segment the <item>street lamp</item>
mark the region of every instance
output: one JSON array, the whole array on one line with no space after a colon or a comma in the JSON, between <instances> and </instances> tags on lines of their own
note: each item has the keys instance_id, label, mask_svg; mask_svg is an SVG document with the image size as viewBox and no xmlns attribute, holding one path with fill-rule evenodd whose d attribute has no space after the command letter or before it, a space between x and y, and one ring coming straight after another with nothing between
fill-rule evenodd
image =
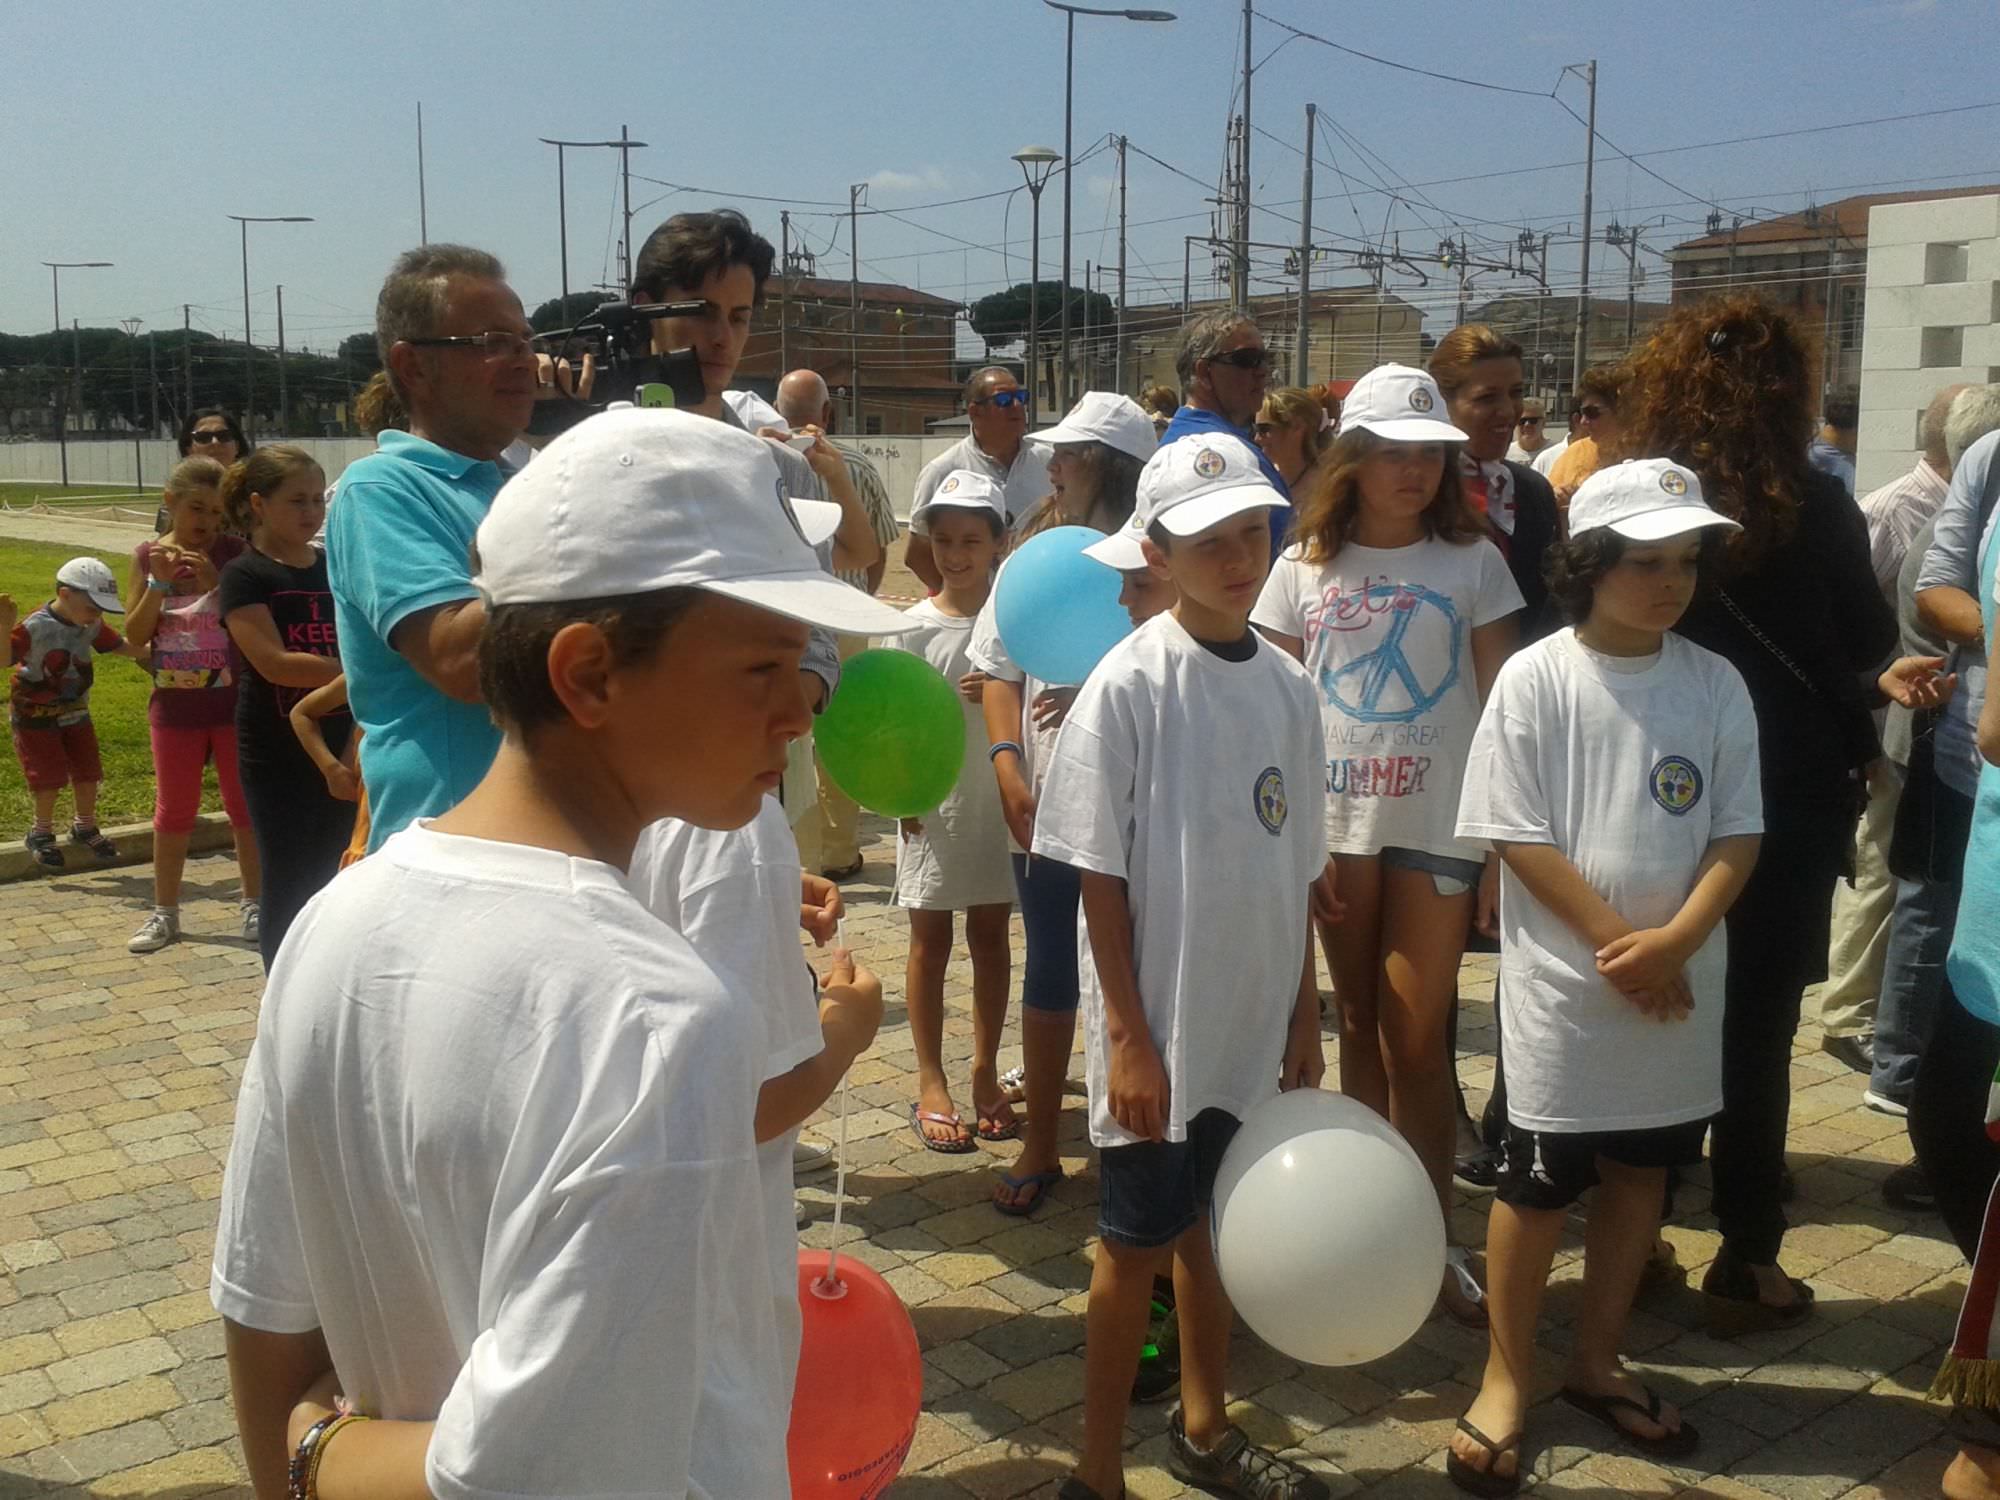
<instances>
[{"instance_id":1,"label":"street lamp","mask_svg":"<svg viewBox=\"0 0 2000 1500\"><path fill-rule=\"evenodd\" d=\"M245 370L246 382L243 421L247 436L254 445L254 378L252 357L249 284L247 265L247 228L249 223L313 223L311 216L242 216L226 215L239 223L241 232L243 293L245 326Z\"/></svg>"},{"instance_id":2,"label":"street lamp","mask_svg":"<svg viewBox=\"0 0 2000 1500\"><path fill-rule=\"evenodd\" d=\"M43 262L52 272L55 328L59 347L61 329L59 276L62 269L88 268L110 268L115 263L94 261L90 262ZM62 482L66 487L70 481L67 463L66 428L67 411L71 392L67 388L57 406L57 420ZM73 389L76 385L76 367L80 365L80 353L73 344L72 376L66 385Z\"/></svg>"},{"instance_id":3,"label":"street lamp","mask_svg":"<svg viewBox=\"0 0 2000 1500\"><path fill-rule=\"evenodd\" d=\"M1039 289L1039 199L1048 176L1060 157L1049 147L1031 146L1014 153L1012 159L1020 165L1031 197L1031 264L1027 383L1029 427L1032 431L1037 409L1039 338L1038 297Z\"/></svg>"},{"instance_id":4,"label":"street lamp","mask_svg":"<svg viewBox=\"0 0 2000 1500\"><path fill-rule=\"evenodd\" d=\"M566 219L566 189L564 155L566 149L604 148L625 150L647 144L625 140L609 140L587 141L538 138L542 143L556 146L558 153L559 225L560 259L561 263L562 320L565 324L569 318L567 307L570 292L568 279ZM629 174L626 179L627 234L629 242Z\"/></svg>"},{"instance_id":5,"label":"street lamp","mask_svg":"<svg viewBox=\"0 0 2000 1500\"><path fill-rule=\"evenodd\" d=\"M1061 0L1043 0L1046 5L1065 14L1066 26L1065 63L1065 110L1063 160L1064 172L1062 265L1061 374L1058 396L1065 412L1070 404L1069 379L1071 355L1070 313L1072 165L1073 65L1074 22L1077 15L1118 18L1141 22L1170 22L1176 19L1175 13L1154 9L1102 8L1065 3Z\"/></svg>"}]
</instances>

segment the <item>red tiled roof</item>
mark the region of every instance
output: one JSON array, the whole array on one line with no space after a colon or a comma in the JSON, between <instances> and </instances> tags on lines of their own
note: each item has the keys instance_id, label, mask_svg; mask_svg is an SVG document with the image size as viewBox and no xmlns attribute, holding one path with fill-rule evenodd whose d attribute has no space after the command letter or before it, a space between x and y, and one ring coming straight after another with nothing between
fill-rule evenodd
<instances>
[{"instance_id":1,"label":"red tiled roof","mask_svg":"<svg viewBox=\"0 0 2000 1500\"><path fill-rule=\"evenodd\" d=\"M2000 193L2000 184L1853 196L1798 213L1755 222L1746 222L1734 233L1737 248L1754 245L1805 242L1819 244L1830 238L1859 246L1866 243L1869 210L1874 206ZM1728 248L1731 243L1731 230L1725 230L1678 243L1667 253Z\"/></svg>"}]
</instances>

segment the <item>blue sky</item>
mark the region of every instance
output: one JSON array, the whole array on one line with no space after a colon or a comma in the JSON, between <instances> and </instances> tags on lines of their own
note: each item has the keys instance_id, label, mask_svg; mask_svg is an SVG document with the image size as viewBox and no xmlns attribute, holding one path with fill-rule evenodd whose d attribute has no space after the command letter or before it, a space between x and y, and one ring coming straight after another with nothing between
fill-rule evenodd
<instances>
[{"instance_id":1,"label":"blue sky","mask_svg":"<svg viewBox=\"0 0 2000 1500\"><path fill-rule=\"evenodd\" d=\"M65 273L64 318L177 327L186 301L198 326L237 336L242 321L236 214L313 214L314 224L252 226L252 304L258 342L271 342L272 284L284 283L288 343L322 348L367 325L382 269L419 235L413 109L425 102L430 234L499 252L529 305L558 290L554 155L536 136L609 137L624 123L651 146L633 159L637 235L673 210L737 201L775 242L780 206L737 195L786 198L825 275L847 275L846 188L867 180L876 213L860 221L862 273L967 300L1027 275L1027 195L925 207L1020 185L1010 153L1029 143L1062 146L1062 19L1035 0L522 4L512 0L97 4L8 8L8 104L0 119L5 208L0 214L0 330L49 327L47 259L116 261L115 269ZM1405 5L1256 0L1264 14L1393 60L1533 91L1554 88L1563 63L1599 60L1599 130L1634 154L1767 132L2000 101L1992 63L2000 0L1788 0ZM1555 231L1554 280L1574 279L1583 128L1549 99L1477 90L1376 66L1255 21L1254 237L1296 239L1304 103L1322 108L1315 238L1401 232L1405 251L1434 253L1441 232L1508 241L1521 226ZM1075 61L1077 154L1116 131L1128 135L1131 300L1179 292L1183 234L1205 232L1240 63L1240 8L1232 0L1166 0L1181 18L1170 26L1079 18ZM1670 221L1646 234L1653 247L1696 232L1709 204L1778 212L1860 191L2000 180L2000 108L1644 158L1668 187L1599 146L1597 269L1604 275L1603 220ZM611 264L615 152L570 154L571 284L596 282ZM1116 259L1111 154L1101 151L1076 169L1075 263ZM1043 198L1043 274L1053 277L1060 253L1060 179ZM1378 188L1395 180L1424 185L1394 204ZM1585 92L1573 78L1560 95L1581 112ZM1519 283L1485 276L1475 297Z\"/></svg>"}]
</instances>

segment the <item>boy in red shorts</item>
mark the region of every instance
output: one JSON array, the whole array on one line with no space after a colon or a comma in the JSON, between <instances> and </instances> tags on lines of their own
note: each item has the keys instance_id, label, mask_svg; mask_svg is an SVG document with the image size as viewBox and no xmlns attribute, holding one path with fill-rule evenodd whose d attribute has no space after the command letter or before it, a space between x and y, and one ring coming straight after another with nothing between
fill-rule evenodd
<instances>
[{"instance_id":1,"label":"boy in red shorts","mask_svg":"<svg viewBox=\"0 0 2000 1500\"><path fill-rule=\"evenodd\" d=\"M110 567L94 557L78 557L57 571L55 598L21 620L14 599L0 594L0 631L8 640L6 664L11 666L10 730L34 803L34 824L24 843L41 866L60 870L65 862L52 828L56 800L64 785L74 786L75 813L69 839L106 861L119 852L97 827L96 800L103 773L88 702L94 654L107 653L136 657L141 654L105 623L105 614L123 612Z\"/></svg>"}]
</instances>

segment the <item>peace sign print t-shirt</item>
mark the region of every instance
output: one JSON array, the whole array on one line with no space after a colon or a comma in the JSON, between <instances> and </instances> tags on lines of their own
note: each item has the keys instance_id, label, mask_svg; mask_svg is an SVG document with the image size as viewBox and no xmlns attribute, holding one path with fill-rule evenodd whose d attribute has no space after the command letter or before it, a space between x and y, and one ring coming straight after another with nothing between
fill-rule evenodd
<instances>
[{"instance_id":1,"label":"peace sign print t-shirt","mask_svg":"<svg viewBox=\"0 0 2000 1500\"><path fill-rule=\"evenodd\" d=\"M1295 545L1275 563L1251 619L1259 626L1303 641L1304 664L1319 694L1325 740L1328 851L1366 856L1390 845L1479 862L1485 851L1454 834L1464 769L1480 711L1470 632L1521 609L1524 601L1500 551L1484 538L1461 543L1429 538L1409 546L1384 549L1348 543L1328 564L1307 564Z\"/></svg>"}]
</instances>

